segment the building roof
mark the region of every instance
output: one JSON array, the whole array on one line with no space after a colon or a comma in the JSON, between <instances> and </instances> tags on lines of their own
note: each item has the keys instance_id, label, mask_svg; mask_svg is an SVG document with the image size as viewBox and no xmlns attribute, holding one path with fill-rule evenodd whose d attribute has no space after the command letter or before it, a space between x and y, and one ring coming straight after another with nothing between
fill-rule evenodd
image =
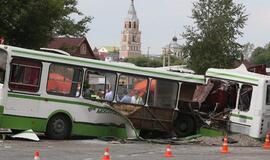
<instances>
[{"instance_id":1,"label":"building roof","mask_svg":"<svg viewBox=\"0 0 270 160\"><path fill-rule=\"evenodd\" d=\"M180 49L183 47L181 45L177 43L177 38L175 35L172 39L172 40L169 44L164 47L164 48L174 50Z\"/></svg>"},{"instance_id":2,"label":"building roof","mask_svg":"<svg viewBox=\"0 0 270 160\"><path fill-rule=\"evenodd\" d=\"M66 46L68 49L67 53L68 51L71 55L75 56L78 56L88 58L95 58L95 56L92 50L90 45L87 40L86 37L56 37L48 44L47 48L58 49L65 50ZM91 54L82 55L81 56L79 52L80 48L80 46L84 43L86 44L88 49L90 53Z\"/></svg>"},{"instance_id":3,"label":"building roof","mask_svg":"<svg viewBox=\"0 0 270 160\"><path fill-rule=\"evenodd\" d=\"M81 44L82 43L83 43L86 38L84 37L79 38L63 37L57 37L52 40L54 41L52 41L48 44L48 48L53 48L58 49L62 47L63 45L72 46L80 46Z\"/></svg>"}]
</instances>

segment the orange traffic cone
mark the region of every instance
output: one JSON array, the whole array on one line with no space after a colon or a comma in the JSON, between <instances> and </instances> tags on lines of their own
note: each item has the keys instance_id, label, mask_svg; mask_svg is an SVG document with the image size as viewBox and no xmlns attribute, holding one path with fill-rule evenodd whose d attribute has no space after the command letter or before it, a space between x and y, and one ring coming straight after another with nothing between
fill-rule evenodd
<instances>
[{"instance_id":1,"label":"orange traffic cone","mask_svg":"<svg viewBox=\"0 0 270 160\"><path fill-rule=\"evenodd\" d=\"M221 149L221 153L226 153L224 154L229 153L228 144L228 140L226 135L223 140L223 144Z\"/></svg>"},{"instance_id":2,"label":"orange traffic cone","mask_svg":"<svg viewBox=\"0 0 270 160\"><path fill-rule=\"evenodd\" d=\"M168 145L166 147L166 152L164 153L164 157L174 157L172 154L171 147L172 146Z\"/></svg>"},{"instance_id":3,"label":"orange traffic cone","mask_svg":"<svg viewBox=\"0 0 270 160\"><path fill-rule=\"evenodd\" d=\"M40 160L40 155L39 151L35 151L34 156L34 160Z\"/></svg>"},{"instance_id":4,"label":"orange traffic cone","mask_svg":"<svg viewBox=\"0 0 270 160\"><path fill-rule=\"evenodd\" d=\"M269 133L267 133L265 138L265 142L263 146L264 149L270 149L270 144L269 137Z\"/></svg>"},{"instance_id":5,"label":"orange traffic cone","mask_svg":"<svg viewBox=\"0 0 270 160\"><path fill-rule=\"evenodd\" d=\"M107 146L105 149L104 155L102 159L103 160L110 160L109 149Z\"/></svg>"}]
</instances>

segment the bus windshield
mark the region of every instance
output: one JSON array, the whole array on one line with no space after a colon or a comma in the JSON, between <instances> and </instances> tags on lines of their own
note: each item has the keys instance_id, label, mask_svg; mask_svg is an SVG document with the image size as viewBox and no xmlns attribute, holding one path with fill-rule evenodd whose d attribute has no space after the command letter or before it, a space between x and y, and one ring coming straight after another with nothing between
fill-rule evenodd
<instances>
[{"instance_id":1,"label":"bus windshield","mask_svg":"<svg viewBox=\"0 0 270 160\"><path fill-rule=\"evenodd\" d=\"M2 83L4 83L5 75L6 68L7 58L7 54L4 50L0 50L0 83L4 84Z\"/></svg>"}]
</instances>

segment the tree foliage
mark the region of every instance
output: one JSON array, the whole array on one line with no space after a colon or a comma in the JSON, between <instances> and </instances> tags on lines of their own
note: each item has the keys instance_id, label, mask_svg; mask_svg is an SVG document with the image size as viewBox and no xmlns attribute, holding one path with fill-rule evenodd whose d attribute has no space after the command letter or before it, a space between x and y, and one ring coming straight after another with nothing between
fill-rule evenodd
<instances>
[{"instance_id":1,"label":"tree foliage","mask_svg":"<svg viewBox=\"0 0 270 160\"><path fill-rule=\"evenodd\" d=\"M270 67L270 43L269 43L264 47L257 47L252 53L251 61L256 64L264 64L268 67Z\"/></svg>"},{"instance_id":2,"label":"tree foliage","mask_svg":"<svg viewBox=\"0 0 270 160\"><path fill-rule=\"evenodd\" d=\"M245 22L247 19L247 15L243 12L245 12L245 7L241 4L237 4L232 1L234 0L199 0L193 3L192 15L191 18L195 21L195 26L186 26L186 30L182 36L186 39L186 43L183 50L185 54L188 58L188 66L196 72L203 74L208 68L212 67L225 68L230 67L235 59L239 57L241 45L236 42L237 38L243 34L240 30L245 26Z\"/></svg>"},{"instance_id":3,"label":"tree foliage","mask_svg":"<svg viewBox=\"0 0 270 160\"><path fill-rule=\"evenodd\" d=\"M126 58L125 57L124 62L132 63L138 66L145 67L161 67L162 65L162 61L158 58L149 58L145 56L141 55L143 56L132 57Z\"/></svg>"},{"instance_id":4,"label":"tree foliage","mask_svg":"<svg viewBox=\"0 0 270 160\"><path fill-rule=\"evenodd\" d=\"M29 48L38 48L43 47L55 36L63 35L68 36L74 36L76 37L84 35L89 29L87 25L91 21L92 17L88 16L84 16L76 7L77 3L77 0L0 0L0 36L3 36L5 39L5 43L12 45L24 47ZM80 16L82 20L76 21L70 17L71 14Z\"/></svg>"},{"instance_id":5,"label":"tree foliage","mask_svg":"<svg viewBox=\"0 0 270 160\"><path fill-rule=\"evenodd\" d=\"M147 57L142 55L142 56L135 57L129 58L125 58L124 61L127 62L132 63L138 66L145 67L162 67L163 65L163 56L160 57L150 58ZM170 64L171 66L176 65L181 65L184 63L181 60L176 57L172 55L170 57Z\"/></svg>"}]
</instances>

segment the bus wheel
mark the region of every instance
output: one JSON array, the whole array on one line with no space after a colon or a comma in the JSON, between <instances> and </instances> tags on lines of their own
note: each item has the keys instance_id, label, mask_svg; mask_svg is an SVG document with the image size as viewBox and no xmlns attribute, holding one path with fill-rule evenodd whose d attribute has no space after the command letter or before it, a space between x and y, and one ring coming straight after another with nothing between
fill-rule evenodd
<instances>
[{"instance_id":1,"label":"bus wheel","mask_svg":"<svg viewBox=\"0 0 270 160\"><path fill-rule=\"evenodd\" d=\"M48 121L47 127L46 134L50 139L56 139L58 140L65 139L69 138L71 131L71 125L70 121L68 117L62 114L58 114L54 116Z\"/></svg>"},{"instance_id":2,"label":"bus wheel","mask_svg":"<svg viewBox=\"0 0 270 160\"><path fill-rule=\"evenodd\" d=\"M196 127L194 119L192 116L180 114L176 120L175 119L174 125L174 129L177 135L181 137L189 136L195 133Z\"/></svg>"}]
</instances>

